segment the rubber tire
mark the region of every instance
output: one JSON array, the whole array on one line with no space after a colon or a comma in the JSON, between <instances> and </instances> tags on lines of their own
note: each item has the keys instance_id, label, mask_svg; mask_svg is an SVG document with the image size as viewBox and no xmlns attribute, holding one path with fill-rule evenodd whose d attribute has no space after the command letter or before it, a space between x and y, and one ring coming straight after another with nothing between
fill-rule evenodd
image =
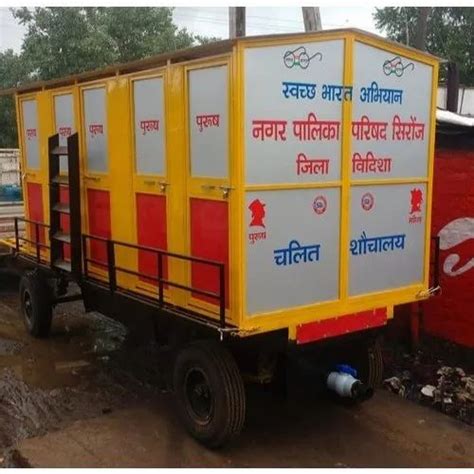
<instances>
[{"instance_id":1,"label":"rubber tire","mask_svg":"<svg viewBox=\"0 0 474 474\"><path fill-rule=\"evenodd\" d=\"M382 385L384 366L383 360L382 347L380 338L377 338L367 345L360 345L357 350L354 365L358 371L358 377L370 388L374 391Z\"/></svg>"},{"instance_id":2,"label":"rubber tire","mask_svg":"<svg viewBox=\"0 0 474 474\"><path fill-rule=\"evenodd\" d=\"M367 382L368 386L374 390L378 388L382 383L383 378L384 366L382 348L381 341L377 338L374 342L374 344L368 348L368 377Z\"/></svg>"},{"instance_id":3,"label":"rubber tire","mask_svg":"<svg viewBox=\"0 0 474 474\"><path fill-rule=\"evenodd\" d=\"M245 419L246 403L245 390L241 375L233 357L223 345L212 340L193 342L181 350L176 357L173 373L173 385L175 392L179 415L188 432L198 441L209 448L215 449L229 443L239 435L243 427ZM214 408L209 422L205 425L197 423L190 415L186 408L186 398L185 381L187 372L192 368L199 368L207 378L214 400Z\"/></svg>"},{"instance_id":4,"label":"rubber tire","mask_svg":"<svg viewBox=\"0 0 474 474\"><path fill-rule=\"evenodd\" d=\"M20 303L20 310L27 332L35 338L45 338L49 336L52 322L52 299L51 290L46 281L37 271L27 271L21 278L19 287ZM25 305L25 297L28 293L31 304L31 318L27 317Z\"/></svg>"}]
</instances>

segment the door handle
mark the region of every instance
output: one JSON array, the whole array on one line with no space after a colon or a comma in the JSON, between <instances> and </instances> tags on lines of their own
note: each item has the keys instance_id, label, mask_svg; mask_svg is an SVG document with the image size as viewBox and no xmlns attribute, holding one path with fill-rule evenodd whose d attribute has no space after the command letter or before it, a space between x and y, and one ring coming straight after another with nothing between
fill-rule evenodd
<instances>
[{"instance_id":1,"label":"door handle","mask_svg":"<svg viewBox=\"0 0 474 474\"><path fill-rule=\"evenodd\" d=\"M223 193L223 197L227 199L231 190L236 189L234 188L229 186L225 186L223 185L218 188L221 189Z\"/></svg>"},{"instance_id":2,"label":"door handle","mask_svg":"<svg viewBox=\"0 0 474 474\"><path fill-rule=\"evenodd\" d=\"M167 186L169 186L169 183L162 181L161 181L157 184L159 184L160 190L163 193L167 192L166 191Z\"/></svg>"}]
</instances>

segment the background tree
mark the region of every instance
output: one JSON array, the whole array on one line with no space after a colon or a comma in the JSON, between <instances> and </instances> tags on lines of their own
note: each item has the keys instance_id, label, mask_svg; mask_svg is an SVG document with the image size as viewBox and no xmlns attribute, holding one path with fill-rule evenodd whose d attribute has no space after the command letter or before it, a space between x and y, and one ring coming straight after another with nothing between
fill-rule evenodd
<instances>
[{"instance_id":1,"label":"background tree","mask_svg":"<svg viewBox=\"0 0 474 474\"><path fill-rule=\"evenodd\" d=\"M474 85L474 8L465 7L434 7L429 10L426 20L426 37L425 46L427 51L450 61L458 62L460 71L460 82L465 85ZM384 8L377 8L374 17L377 29L385 33L388 38L412 46L416 46L419 21L419 8L413 7L386 7ZM441 80L444 75L444 70L441 70Z\"/></svg>"},{"instance_id":2,"label":"background tree","mask_svg":"<svg viewBox=\"0 0 474 474\"><path fill-rule=\"evenodd\" d=\"M195 38L184 29L178 29L173 22L171 8L156 7L99 8L71 7L67 8L55 7L56 8L13 9L13 16L28 29L22 47L22 57L32 65L34 75L39 79L48 79L99 68L113 63L124 62L191 46Z\"/></svg>"},{"instance_id":3,"label":"background tree","mask_svg":"<svg viewBox=\"0 0 474 474\"><path fill-rule=\"evenodd\" d=\"M4 52L0 52L0 89L5 89L17 86L28 76L29 68L27 64L20 56L15 54L11 49ZM17 147L17 139L16 122L14 102L14 97L0 97L0 148L12 148Z\"/></svg>"},{"instance_id":4,"label":"background tree","mask_svg":"<svg viewBox=\"0 0 474 474\"><path fill-rule=\"evenodd\" d=\"M159 7L100 8L96 7L54 7L49 8L26 8L12 9L13 17L27 29L20 55L15 55L11 50L0 54L0 89L8 88L36 80L45 80L96 69L115 63L128 61L188 47L217 39L194 36L184 29L180 29L173 23L172 8ZM0 147L13 147L17 146L14 104L11 97L0 98Z\"/></svg>"}]
</instances>

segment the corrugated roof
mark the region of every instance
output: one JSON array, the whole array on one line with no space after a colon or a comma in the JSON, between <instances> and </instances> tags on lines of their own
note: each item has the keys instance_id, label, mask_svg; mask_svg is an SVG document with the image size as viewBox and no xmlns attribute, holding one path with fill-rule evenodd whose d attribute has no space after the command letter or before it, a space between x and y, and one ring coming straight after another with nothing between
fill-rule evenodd
<instances>
[{"instance_id":1,"label":"corrugated roof","mask_svg":"<svg viewBox=\"0 0 474 474\"><path fill-rule=\"evenodd\" d=\"M240 38L223 40L199 46L161 54L146 58L125 63L111 65L105 68L89 71L55 79L43 81L38 81L12 88L0 90L0 96L31 92L39 90L55 88L94 80L121 74L125 74L165 66L168 62L175 63L227 53L231 51L233 46L239 41L245 42L259 40L281 39L331 33L335 34L342 33L356 33L361 35L378 39L390 44L420 53L432 58L439 59L432 55L398 43L365 31L353 28L326 30L320 32L280 34L244 37Z\"/></svg>"}]
</instances>

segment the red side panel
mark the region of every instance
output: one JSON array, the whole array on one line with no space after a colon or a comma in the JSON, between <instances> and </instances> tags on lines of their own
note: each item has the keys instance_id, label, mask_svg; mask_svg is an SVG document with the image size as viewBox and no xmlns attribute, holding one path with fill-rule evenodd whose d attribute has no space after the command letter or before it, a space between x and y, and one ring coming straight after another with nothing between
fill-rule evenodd
<instances>
[{"instance_id":1,"label":"red side panel","mask_svg":"<svg viewBox=\"0 0 474 474\"><path fill-rule=\"evenodd\" d=\"M110 202L109 192L107 191L92 189L87 190L89 229L89 233L94 236L97 236L109 239L111 238ZM107 262L107 255L105 243L91 240L90 245L90 257L106 264Z\"/></svg>"},{"instance_id":2,"label":"red side panel","mask_svg":"<svg viewBox=\"0 0 474 474\"><path fill-rule=\"evenodd\" d=\"M474 196L474 149L441 149L437 148L435 156L434 165L434 180L431 236L440 236L440 283L442 290L440 294L423 302L423 329L430 334L474 349Z\"/></svg>"},{"instance_id":3,"label":"red side panel","mask_svg":"<svg viewBox=\"0 0 474 474\"><path fill-rule=\"evenodd\" d=\"M43 205L42 190L42 185L37 183L27 183L28 208L29 214L28 219L39 222L43 223L44 221ZM35 225L30 225L30 237L32 241L36 241L36 232ZM45 243L45 228L39 228L39 240L41 243Z\"/></svg>"},{"instance_id":4,"label":"red side panel","mask_svg":"<svg viewBox=\"0 0 474 474\"><path fill-rule=\"evenodd\" d=\"M70 230L70 216L67 214L60 213L60 227L64 232L68 233ZM69 204L69 188L65 186L60 186L60 203ZM69 260L70 258L70 244L63 243L63 253L64 259Z\"/></svg>"},{"instance_id":5,"label":"red side panel","mask_svg":"<svg viewBox=\"0 0 474 474\"><path fill-rule=\"evenodd\" d=\"M297 326L296 335L297 344L303 344L348 333L380 326L385 325L387 320L387 308L380 308L372 310L361 312L315 322L304 324Z\"/></svg>"},{"instance_id":6,"label":"red side panel","mask_svg":"<svg viewBox=\"0 0 474 474\"><path fill-rule=\"evenodd\" d=\"M191 252L192 256L214 260L225 264L225 283L226 307L228 307L229 297L229 253L228 242L229 238L228 207L226 202L208 200L192 198L190 202L191 228ZM219 268L193 262L191 276L192 286L199 289L219 293ZM218 299L193 294L195 297L218 305Z\"/></svg>"},{"instance_id":7,"label":"red side panel","mask_svg":"<svg viewBox=\"0 0 474 474\"><path fill-rule=\"evenodd\" d=\"M166 197L157 195L138 193L136 197L137 215L137 235L138 245L141 245L164 250L167 250L167 225L166 202ZM139 251L138 258L138 272L156 277L158 274L158 263L156 255L146 251ZM164 278L167 278L168 273L167 268L167 257L163 258L163 268ZM147 279L142 280L156 285L156 282Z\"/></svg>"}]
</instances>

